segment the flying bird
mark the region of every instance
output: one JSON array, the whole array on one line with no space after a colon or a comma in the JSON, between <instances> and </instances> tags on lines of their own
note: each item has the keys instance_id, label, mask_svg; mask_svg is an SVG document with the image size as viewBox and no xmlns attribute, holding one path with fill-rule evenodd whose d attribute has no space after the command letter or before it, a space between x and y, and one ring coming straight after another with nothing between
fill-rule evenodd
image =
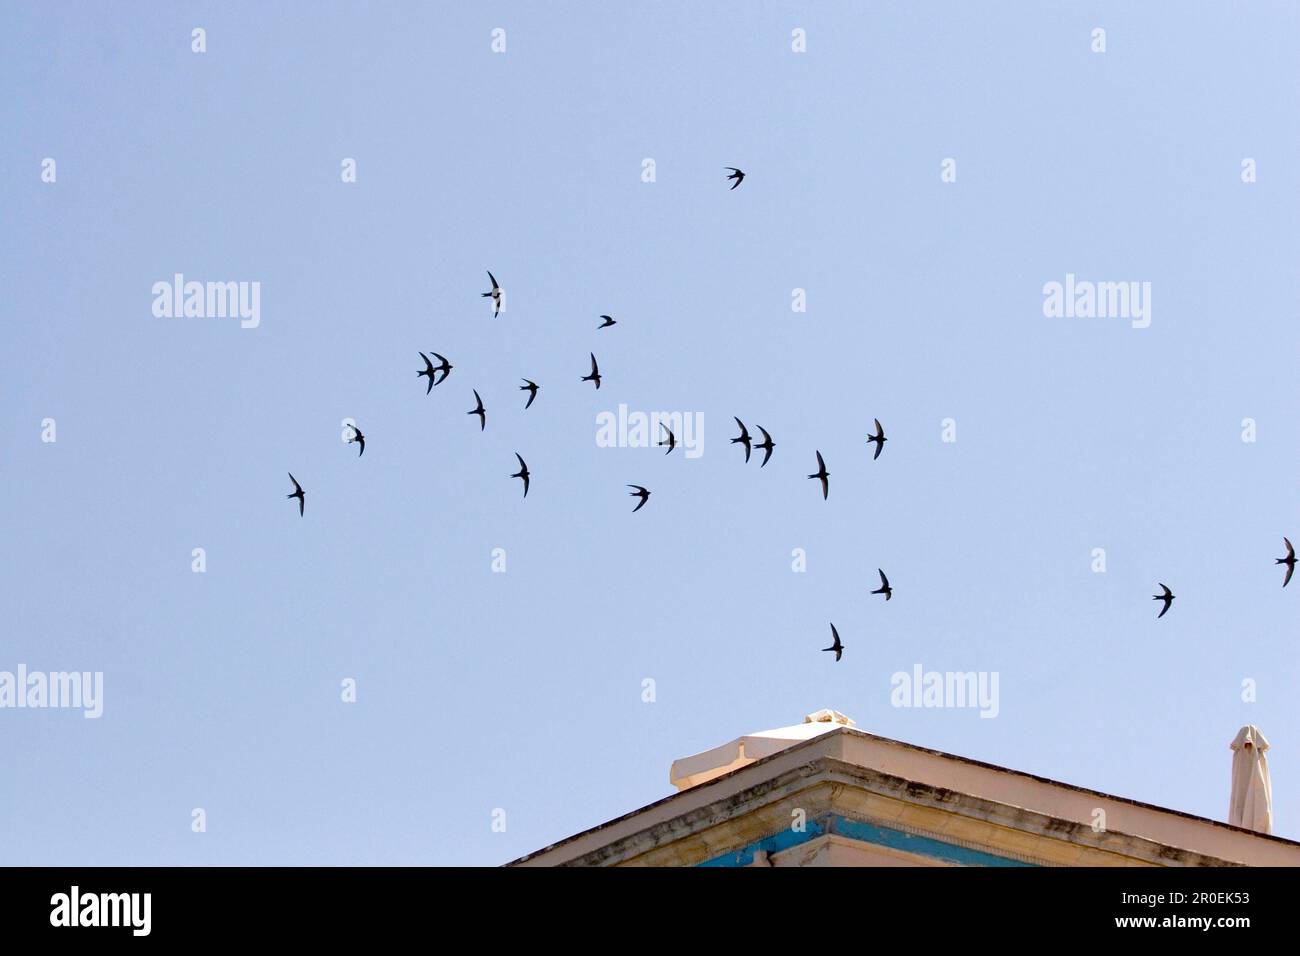
<instances>
[{"instance_id":1,"label":"flying bird","mask_svg":"<svg viewBox=\"0 0 1300 956\"><path fill-rule=\"evenodd\" d=\"M640 501L637 506L633 509L633 513L640 510L648 500L651 492L642 486L630 484L626 486L637 490L630 493L630 496L639 497Z\"/></svg>"},{"instance_id":2,"label":"flying bird","mask_svg":"<svg viewBox=\"0 0 1300 956\"><path fill-rule=\"evenodd\" d=\"M438 370L424 353L420 351L420 355L425 363L425 369L417 372L417 377L427 377L428 381L426 391L426 396L430 393L432 388L436 383L436 374Z\"/></svg>"},{"instance_id":3,"label":"flying bird","mask_svg":"<svg viewBox=\"0 0 1300 956\"><path fill-rule=\"evenodd\" d=\"M669 455L676 446L676 441L675 437L671 431L665 424L661 422L661 427L668 434L668 439L666 442L662 440L657 444L664 447L665 443L668 447L668 452L665 453Z\"/></svg>"},{"instance_id":4,"label":"flying bird","mask_svg":"<svg viewBox=\"0 0 1300 956\"><path fill-rule=\"evenodd\" d=\"M520 471L511 475L510 477L522 479L524 488L523 497L527 496L529 485L530 473L522 457L517 452L515 453L520 465Z\"/></svg>"},{"instance_id":5,"label":"flying bird","mask_svg":"<svg viewBox=\"0 0 1300 956\"><path fill-rule=\"evenodd\" d=\"M774 445L768 432L761 426L756 426L763 433L764 439L764 443L755 443L754 448L759 449L764 451L764 457L760 467L764 467L767 463L771 456Z\"/></svg>"},{"instance_id":6,"label":"flying bird","mask_svg":"<svg viewBox=\"0 0 1300 956\"><path fill-rule=\"evenodd\" d=\"M823 653L833 651L835 654L835 661L840 661L844 647L835 627L832 622L830 625L833 636L833 643L831 647L822 649Z\"/></svg>"},{"instance_id":7,"label":"flying bird","mask_svg":"<svg viewBox=\"0 0 1300 956\"><path fill-rule=\"evenodd\" d=\"M828 481L829 473L826 471L824 461L820 452L817 450L816 454L819 465L819 471L806 477L810 479L820 479L822 485L824 501L828 496Z\"/></svg>"},{"instance_id":8,"label":"flying bird","mask_svg":"<svg viewBox=\"0 0 1300 956\"><path fill-rule=\"evenodd\" d=\"M581 381L590 381L594 382L595 388L599 391L601 378L596 360L594 354L590 354L592 370L590 374L582 377Z\"/></svg>"},{"instance_id":9,"label":"flying bird","mask_svg":"<svg viewBox=\"0 0 1300 956\"><path fill-rule=\"evenodd\" d=\"M488 292L482 293L480 297L489 297L493 300L494 308L494 318L498 316L501 307L503 294L501 288L490 271L486 271L492 283L492 289Z\"/></svg>"},{"instance_id":10,"label":"flying bird","mask_svg":"<svg viewBox=\"0 0 1300 956\"><path fill-rule=\"evenodd\" d=\"M290 472L289 476L295 487L295 492L285 496L288 498L295 498L299 499L300 516L303 515L305 507L305 493L301 486Z\"/></svg>"},{"instance_id":11,"label":"flying bird","mask_svg":"<svg viewBox=\"0 0 1300 956\"><path fill-rule=\"evenodd\" d=\"M1164 605L1156 619L1162 618L1169 609L1175 597L1167 586L1160 582L1159 585L1164 593L1153 596L1153 600L1163 601Z\"/></svg>"},{"instance_id":12,"label":"flying bird","mask_svg":"<svg viewBox=\"0 0 1300 956\"><path fill-rule=\"evenodd\" d=\"M1284 588L1290 581L1296 565L1296 559L1295 550L1288 538L1284 537L1284 541L1287 551L1287 557L1275 559L1275 564L1285 565L1287 569L1284 577L1283 586Z\"/></svg>"},{"instance_id":13,"label":"flying bird","mask_svg":"<svg viewBox=\"0 0 1300 956\"><path fill-rule=\"evenodd\" d=\"M528 409L536 398L539 387L536 383L524 378L523 380L526 384L519 387L519 390L529 391L529 398L524 408Z\"/></svg>"},{"instance_id":14,"label":"flying bird","mask_svg":"<svg viewBox=\"0 0 1300 956\"><path fill-rule=\"evenodd\" d=\"M348 443L359 443L359 457L364 454L365 442L365 437L360 431L355 424L348 425L353 432L353 437L348 439Z\"/></svg>"},{"instance_id":15,"label":"flying bird","mask_svg":"<svg viewBox=\"0 0 1300 956\"><path fill-rule=\"evenodd\" d=\"M604 321L598 327L598 329L605 328L615 325L616 321L609 315L601 315L600 318Z\"/></svg>"},{"instance_id":16,"label":"flying bird","mask_svg":"<svg viewBox=\"0 0 1300 956\"><path fill-rule=\"evenodd\" d=\"M732 416L741 430L741 436L730 439L731 443L740 443L744 446L745 452L745 462L748 463L751 455L751 437L744 423L738 417Z\"/></svg>"},{"instance_id":17,"label":"flying bird","mask_svg":"<svg viewBox=\"0 0 1300 956\"><path fill-rule=\"evenodd\" d=\"M442 372L442 376L438 381L432 384L440 384L445 381L453 367L443 355L432 351L432 354L440 360L440 364L433 370Z\"/></svg>"},{"instance_id":18,"label":"flying bird","mask_svg":"<svg viewBox=\"0 0 1300 956\"><path fill-rule=\"evenodd\" d=\"M474 390L477 406L475 410L471 410L466 414L473 415L479 415L481 423L481 431L485 430L485 424L486 418L485 409L478 392Z\"/></svg>"},{"instance_id":19,"label":"flying bird","mask_svg":"<svg viewBox=\"0 0 1300 956\"><path fill-rule=\"evenodd\" d=\"M727 178L727 181L736 180L730 190L733 190L739 186L745 177L745 173L739 169L732 167L724 167L732 172Z\"/></svg>"},{"instance_id":20,"label":"flying bird","mask_svg":"<svg viewBox=\"0 0 1300 956\"><path fill-rule=\"evenodd\" d=\"M876 428L876 434L868 437L867 442L876 444L876 448L873 457L873 461L879 458L884 444L888 439L885 437L883 429L878 419L874 419L874 423Z\"/></svg>"},{"instance_id":21,"label":"flying bird","mask_svg":"<svg viewBox=\"0 0 1300 956\"><path fill-rule=\"evenodd\" d=\"M884 594L886 602L890 600L892 596L892 589L882 569L877 569L881 580L881 588L871 591L870 594Z\"/></svg>"}]
</instances>

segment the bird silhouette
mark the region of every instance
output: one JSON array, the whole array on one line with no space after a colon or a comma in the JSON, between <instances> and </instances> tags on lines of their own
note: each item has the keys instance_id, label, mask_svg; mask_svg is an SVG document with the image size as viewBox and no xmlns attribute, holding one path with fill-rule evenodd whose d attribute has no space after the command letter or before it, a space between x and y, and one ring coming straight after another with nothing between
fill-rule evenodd
<instances>
[{"instance_id":1,"label":"bird silhouette","mask_svg":"<svg viewBox=\"0 0 1300 956\"><path fill-rule=\"evenodd\" d=\"M837 631L833 623L830 624L833 636L833 643L831 647L822 649L823 652L834 652L836 662L840 661L844 647L841 641Z\"/></svg>"},{"instance_id":2,"label":"bird silhouette","mask_svg":"<svg viewBox=\"0 0 1300 956\"><path fill-rule=\"evenodd\" d=\"M892 589L883 570L879 569L878 570L882 585L881 588L871 591L870 594L884 594L886 601L890 600L892 596Z\"/></svg>"},{"instance_id":3,"label":"bird silhouette","mask_svg":"<svg viewBox=\"0 0 1300 956\"><path fill-rule=\"evenodd\" d=\"M739 186L744 179L746 174L742 171L733 167L724 167L732 172L727 178L728 181L735 180L735 181L731 188L732 191Z\"/></svg>"},{"instance_id":4,"label":"bird silhouette","mask_svg":"<svg viewBox=\"0 0 1300 956\"><path fill-rule=\"evenodd\" d=\"M523 380L526 384L519 387L519 390L529 391L529 397L524 409L529 408L535 399L539 388L537 384L525 378Z\"/></svg>"},{"instance_id":5,"label":"bird silhouette","mask_svg":"<svg viewBox=\"0 0 1300 956\"><path fill-rule=\"evenodd\" d=\"M433 351L432 354L440 360L440 364L433 369L442 373L442 377L432 384L440 384L445 381L453 367L445 357Z\"/></svg>"},{"instance_id":6,"label":"bird silhouette","mask_svg":"<svg viewBox=\"0 0 1300 956\"><path fill-rule=\"evenodd\" d=\"M819 450L816 454L819 466L819 471L808 476L809 479L819 479L822 485L824 501L828 496L828 482L829 474L826 470L825 463Z\"/></svg>"},{"instance_id":7,"label":"bird silhouette","mask_svg":"<svg viewBox=\"0 0 1300 956\"><path fill-rule=\"evenodd\" d=\"M1287 557L1275 559L1275 564L1286 565L1286 570L1282 587L1285 587L1290 581L1296 565L1296 559L1295 550L1288 538L1284 537L1284 541L1287 551Z\"/></svg>"},{"instance_id":8,"label":"bird silhouette","mask_svg":"<svg viewBox=\"0 0 1300 956\"><path fill-rule=\"evenodd\" d=\"M599 390L601 381L601 377L595 357L593 352L590 356L592 369L590 374L582 377L581 381L590 381L594 382L595 388Z\"/></svg>"},{"instance_id":9,"label":"bird silhouette","mask_svg":"<svg viewBox=\"0 0 1300 956\"><path fill-rule=\"evenodd\" d=\"M1163 594L1154 595L1152 600L1163 601L1164 606L1157 616L1157 619L1161 618L1169 609L1175 597L1167 586L1159 582L1159 586L1162 590Z\"/></svg>"},{"instance_id":10,"label":"bird silhouette","mask_svg":"<svg viewBox=\"0 0 1300 956\"><path fill-rule=\"evenodd\" d=\"M492 289L488 292L482 293L480 297L489 297L493 300L494 308L494 318L498 316L502 303L503 293L493 274L489 271L487 271L492 284Z\"/></svg>"},{"instance_id":11,"label":"bird silhouette","mask_svg":"<svg viewBox=\"0 0 1300 956\"><path fill-rule=\"evenodd\" d=\"M289 476L295 487L295 492L285 496L288 498L295 498L299 499L300 516L304 515L305 503L305 493L301 486L290 472Z\"/></svg>"},{"instance_id":12,"label":"bird silhouette","mask_svg":"<svg viewBox=\"0 0 1300 956\"><path fill-rule=\"evenodd\" d=\"M470 415L479 415L481 423L481 431L485 429L485 424L486 418L485 409L478 392L474 389L474 393L476 400L476 408L466 413Z\"/></svg>"},{"instance_id":13,"label":"bird silhouette","mask_svg":"<svg viewBox=\"0 0 1300 956\"><path fill-rule=\"evenodd\" d=\"M731 439L730 443L741 443L745 451L745 462L748 463L751 455L751 437L744 423L738 417L732 416L741 430L740 436Z\"/></svg>"},{"instance_id":14,"label":"bird silhouette","mask_svg":"<svg viewBox=\"0 0 1300 956\"><path fill-rule=\"evenodd\" d=\"M765 466L770 458L773 450L775 446L768 432L761 426L756 426L762 433L764 437L764 442L755 444L754 448L759 449L764 451L764 457L760 467L761 468Z\"/></svg>"},{"instance_id":15,"label":"bird silhouette","mask_svg":"<svg viewBox=\"0 0 1300 956\"><path fill-rule=\"evenodd\" d=\"M660 446L668 445L668 452L665 453L669 455L676 446L676 441L675 437L669 428L665 424L661 422L661 427L668 434L668 439L666 442L662 440L657 443Z\"/></svg>"},{"instance_id":16,"label":"bird silhouette","mask_svg":"<svg viewBox=\"0 0 1300 956\"><path fill-rule=\"evenodd\" d=\"M348 439L348 443L359 443L359 457L364 454L365 442L365 437L360 431L355 424L348 425L353 432L353 437Z\"/></svg>"},{"instance_id":17,"label":"bird silhouette","mask_svg":"<svg viewBox=\"0 0 1300 956\"><path fill-rule=\"evenodd\" d=\"M430 393L432 388L436 383L435 378L438 370L424 353L420 351L420 355L425 363L425 369L417 372L417 377L427 377L428 381L426 391L426 396Z\"/></svg>"},{"instance_id":18,"label":"bird silhouette","mask_svg":"<svg viewBox=\"0 0 1300 956\"><path fill-rule=\"evenodd\" d=\"M526 498L529 488L530 473L522 457L517 452L515 453L520 465L520 471L509 476L522 479L524 488L523 497Z\"/></svg>"},{"instance_id":19,"label":"bird silhouette","mask_svg":"<svg viewBox=\"0 0 1300 956\"><path fill-rule=\"evenodd\" d=\"M888 439L885 437L883 429L878 419L874 419L874 423L876 428L876 434L868 437L867 442L876 444L873 460L878 459L883 449L883 445Z\"/></svg>"},{"instance_id":20,"label":"bird silhouette","mask_svg":"<svg viewBox=\"0 0 1300 956\"><path fill-rule=\"evenodd\" d=\"M626 486L637 490L630 493L630 496L639 497L640 501L637 506L633 509L633 513L639 511L647 502L651 492L642 486L630 484Z\"/></svg>"},{"instance_id":21,"label":"bird silhouette","mask_svg":"<svg viewBox=\"0 0 1300 956\"><path fill-rule=\"evenodd\" d=\"M601 315L600 317L603 321L598 327L598 329L610 327L616 324L616 322L610 315Z\"/></svg>"}]
</instances>

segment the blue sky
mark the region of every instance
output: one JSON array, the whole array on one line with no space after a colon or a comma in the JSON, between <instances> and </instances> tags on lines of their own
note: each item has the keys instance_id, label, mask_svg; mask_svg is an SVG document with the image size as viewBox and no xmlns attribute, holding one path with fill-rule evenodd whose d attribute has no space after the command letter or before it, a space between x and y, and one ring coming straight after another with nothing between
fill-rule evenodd
<instances>
[{"instance_id":1,"label":"blue sky","mask_svg":"<svg viewBox=\"0 0 1300 956\"><path fill-rule=\"evenodd\" d=\"M870 732L1217 819L1226 817L1231 738L1247 722L1270 738L1277 833L1300 839L1297 588L1280 589L1281 536L1300 537L1296 504L1297 94L1293 58L1300 15L1291 4L345 4L5 5L0 30L0 235L4 625L0 669L103 671L105 713L0 709L0 859L13 864L498 864L666 795L671 760L833 706ZM1000 715L891 707L890 675L914 667L1000 674ZM179 272L194 280L261 282L261 322L153 316L151 286ZM619 406L703 415L703 455L596 446L596 416ZM1044 316L1042 287L1065 277L1152 283L1152 323ZM728 444L734 415L768 428L778 445L765 470ZM456 364L450 379L426 397L417 352L434 349ZM829 502L806 480L819 448L832 474ZM508 311L491 319L485 269L508 289ZM347 416L368 436L363 459L339 438ZM848 647L840 664L821 652L833 620ZM875 417L891 438L878 462L864 440ZM290 470L309 492L305 519L286 498ZM1157 580L1179 595L1168 616L1155 621ZM893 601L869 596L879 566L891 576ZM489 409L486 432L467 416L475 388ZM521 500L514 452L532 469L532 491ZM579 383L594 350L605 386ZM654 492L635 516L627 482ZM190 52L192 28L207 29L207 53ZM521 376L543 387L525 413ZM340 182L343 158L357 160L357 183ZM344 678L357 680L357 703L339 701ZM807 312L791 312L792 289L807 289ZM1107 52L1090 51L1093 28L1107 30ZM730 191L723 166L749 174Z\"/></svg>"}]
</instances>

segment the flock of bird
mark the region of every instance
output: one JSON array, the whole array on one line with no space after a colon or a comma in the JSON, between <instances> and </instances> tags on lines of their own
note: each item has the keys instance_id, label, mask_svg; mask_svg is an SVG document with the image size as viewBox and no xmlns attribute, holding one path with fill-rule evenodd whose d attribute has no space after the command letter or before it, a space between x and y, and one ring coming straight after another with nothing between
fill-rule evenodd
<instances>
[{"instance_id":1,"label":"flock of bird","mask_svg":"<svg viewBox=\"0 0 1300 956\"><path fill-rule=\"evenodd\" d=\"M733 416L741 433L729 442L742 445L746 464L755 449L764 452L760 468L766 466L776 446L767 430L762 425L755 425L763 436L763 442L754 442L746 425L737 417ZM429 353L440 362L436 366L425 352L418 352L425 366L416 376L427 378L426 395L447 380L454 367L447 358L436 352ZM819 481L823 499L829 499L829 474L821 450L815 450L818 470L806 478ZM487 273L492 287L480 297L492 299L493 318L499 317L505 294L490 269ZM878 460L888 439L879 419L873 419L875 432L867 436L866 442L875 446L872 461ZM1274 561L1286 567L1282 586L1286 587L1292 577L1296 563L1295 550L1289 539L1283 537L1287 555ZM524 499L529 492L531 474L522 456L515 452L520 469L508 477L521 479ZM1153 595L1153 600L1164 603L1156 619L1161 618L1167 613L1176 597L1164 583L1158 583L1162 593ZM640 485L628 484L631 496L639 499L631 513L639 512L649 500L652 491ZM591 371L580 378L580 382L591 382L596 390L600 389L602 380L596 356L589 352ZM478 416L481 432L486 429L486 409L478 391L473 389L476 406L465 414ZM300 483L289 473L294 489L286 498L297 499L300 515L305 515L305 492ZM524 409L531 408L541 386L524 377L519 390L529 393ZM670 454L677 446L676 437L666 424L660 423L666 436L657 443ZM834 643L823 652L833 652L838 663L845 647L835 626L830 624ZM881 587L869 593L891 599L893 590L883 570L878 569ZM355 424L350 424L352 434L347 443L359 445L358 458L365 453L365 437ZM736 167L724 167L731 173L726 178L734 191L744 180L746 174ZM613 316L602 314L597 329L609 328L617 324Z\"/></svg>"}]
</instances>

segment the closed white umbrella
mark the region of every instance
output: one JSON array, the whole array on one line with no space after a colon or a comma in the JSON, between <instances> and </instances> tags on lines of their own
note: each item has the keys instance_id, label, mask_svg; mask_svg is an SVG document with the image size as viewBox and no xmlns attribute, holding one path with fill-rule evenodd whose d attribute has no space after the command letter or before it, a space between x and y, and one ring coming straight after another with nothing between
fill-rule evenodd
<instances>
[{"instance_id":1,"label":"closed white umbrella","mask_svg":"<svg viewBox=\"0 0 1300 956\"><path fill-rule=\"evenodd\" d=\"M1271 784L1266 753L1270 745L1254 725L1247 725L1240 730L1231 744L1233 752L1229 823L1267 834L1272 832L1272 811Z\"/></svg>"}]
</instances>

